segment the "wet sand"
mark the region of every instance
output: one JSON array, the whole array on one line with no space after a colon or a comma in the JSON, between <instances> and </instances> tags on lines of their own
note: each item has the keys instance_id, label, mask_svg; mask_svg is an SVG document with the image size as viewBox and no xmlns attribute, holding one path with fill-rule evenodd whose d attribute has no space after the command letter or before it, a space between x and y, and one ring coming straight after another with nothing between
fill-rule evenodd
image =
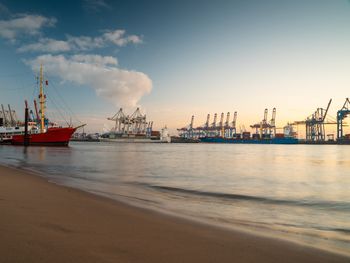
<instances>
[{"instance_id":1,"label":"wet sand","mask_svg":"<svg viewBox=\"0 0 350 263\"><path fill-rule=\"evenodd\" d=\"M0 166L0 262L73 262L77 263L82 262L294 262L350 262L349 258L316 249L277 239L257 236L243 232L227 230L193 222L126 205L118 202L66 187L60 186L47 182L44 178L22 171Z\"/></svg>"}]
</instances>

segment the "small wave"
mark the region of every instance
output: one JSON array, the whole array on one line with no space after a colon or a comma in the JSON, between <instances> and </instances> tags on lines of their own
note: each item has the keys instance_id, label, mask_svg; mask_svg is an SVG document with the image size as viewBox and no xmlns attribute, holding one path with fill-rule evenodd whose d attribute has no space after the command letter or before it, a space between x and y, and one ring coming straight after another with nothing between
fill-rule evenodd
<instances>
[{"instance_id":1,"label":"small wave","mask_svg":"<svg viewBox=\"0 0 350 263\"><path fill-rule=\"evenodd\" d=\"M350 229L343 228L339 228L323 227L315 227L316 229L324 231L338 232L349 235L350 233Z\"/></svg>"},{"instance_id":2,"label":"small wave","mask_svg":"<svg viewBox=\"0 0 350 263\"><path fill-rule=\"evenodd\" d=\"M328 201L297 200L277 199L266 197L254 196L238 194L224 193L204 191L189 189L179 188L167 186L151 185L145 185L145 186L162 191L170 192L174 192L193 195L199 196L210 197L225 199L233 200L250 201L260 203L279 205L301 206L308 207L313 207L323 209L330 209L342 211L350 211L350 203L346 202Z\"/></svg>"}]
</instances>

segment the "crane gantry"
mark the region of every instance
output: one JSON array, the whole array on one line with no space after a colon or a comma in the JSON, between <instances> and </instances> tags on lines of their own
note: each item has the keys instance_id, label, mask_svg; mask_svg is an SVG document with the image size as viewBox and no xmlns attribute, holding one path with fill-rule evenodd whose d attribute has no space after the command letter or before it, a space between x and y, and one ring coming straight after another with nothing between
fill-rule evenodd
<instances>
[{"instance_id":1,"label":"crane gantry","mask_svg":"<svg viewBox=\"0 0 350 263\"><path fill-rule=\"evenodd\" d=\"M142 114L139 108L137 108L135 112L133 114L129 115L125 115L122 108L120 108L118 112L112 117L106 119L116 122L115 123L115 125L112 131L117 134L147 134L151 132L152 130L153 122L147 122L146 119L146 115Z\"/></svg>"},{"instance_id":2,"label":"crane gantry","mask_svg":"<svg viewBox=\"0 0 350 263\"><path fill-rule=\"evenodd\" d=\"M270 121L269 122L267 121L268 115L268 110L267 107L264 111L264 113L263 120L259 123L254 124L250 126L251 128L255 129L255 133L253 136L258 139L259 138L270 138L274 136L276 132L275 120L276 118L276 108L273 108L272 112L272 116Z\"/></svg>"},{"instance_id":3,"label":"crane gantry","mask_svg":"<svg viewBox=\"0 0 350 263\"><path fill-rule=\"evenodd\" d=\"M340 110L337 111L337 138L338 142L342 142L346 139L348 139L349 138L345 138L343 129L345 125L344 124L343 122L346 117L350 114L350 103L349 98L346 98L346 100L343 106Z\"/></svg>"},{"instance_id":4,"label":"crane gantry","mask_svg":"<svg viewBox=\"0 0 350 263\"><path fill-rule=\"evenodd\" d=\"M306 141L309 142L321 142L325 141L325 125L328 124L336 124L336 122L326 120L327 114L329 110L332 100L333 99L330 99L326 108L317 108L317 110L303 121L297 121L292 124L294 125L305 124L306 134Z\"/></svg>"},{"instance_id":5,"label":"crane gantry","mask_svg":"<svg viewBox=\"0 0 350 263\"><path fill-rule=\"evenodd\" d=\"M234 138L236 135L236 129L237 111L234 112L232 123L230 120L230 116L231 116L230 112L227 112L225 120L225 114L221 112L219 122L217 122L218 115L219 114L215 113L212 122L210 122L210 114L207 114L206 120L204 124L198 127L194 128L194 114L191 118L190 124L182 128L177 129L181 137L186 138L192 138L213 137L217 137Z\"/></svg>"}]
</instances>

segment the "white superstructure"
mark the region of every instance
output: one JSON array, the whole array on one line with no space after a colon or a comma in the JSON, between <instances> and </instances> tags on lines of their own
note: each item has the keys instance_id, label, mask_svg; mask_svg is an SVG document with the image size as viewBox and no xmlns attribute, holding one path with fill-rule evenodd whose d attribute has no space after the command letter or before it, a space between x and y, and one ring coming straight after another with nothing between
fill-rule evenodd
<instances>
[{"instance_id":1,"label":"white superstructure","mask_svg":"<svg viewBox=\"0 0 350 263\"><path fill-rule=\"evenodd\" d=\"M164 143L170 143L171 141L171 137L167 128L167 126L165 126L165 127L161 129L160 137L160 141Z\"/></svg>"},{"instance_id":2,"label":"white superstructure","mask_svg":"<svg viewBox=\"0 0 350 263\"><path fill-rule=\"evenodd\" d=\"M11 109L10 105L8 105L8 110L5 110L4 106L1 103L0 112L0 143L4 143L11 142L12 138L12 136L17 135L22 135L26 132L25 131L24 123L19 122L15 111ZM29 120L28 125L28 133L32 134L37 133L38 133L37 123Z\"/></svg>"}]
</instances>

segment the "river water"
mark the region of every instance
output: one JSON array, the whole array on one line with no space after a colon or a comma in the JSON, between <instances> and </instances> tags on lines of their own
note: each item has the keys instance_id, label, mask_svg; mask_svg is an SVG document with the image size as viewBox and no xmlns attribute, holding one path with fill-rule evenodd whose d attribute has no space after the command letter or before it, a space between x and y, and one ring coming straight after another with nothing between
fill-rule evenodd
<instances>
[{"instance_id":1,"label":"river water","mask_svg":"<svg viewBox=\"0 0 350 263\"><path fill-rule=\"evenodd\" d=\"M72 142L69 147L30 147L26 149L22 147L0 146L0 164L38 172L51 181L140 206L191 218L222 226L247 229L343 253L350 255L350 147L333 145L258 145L214 144L100 143L88 143Z\"/></svg>"}]
</instances>

